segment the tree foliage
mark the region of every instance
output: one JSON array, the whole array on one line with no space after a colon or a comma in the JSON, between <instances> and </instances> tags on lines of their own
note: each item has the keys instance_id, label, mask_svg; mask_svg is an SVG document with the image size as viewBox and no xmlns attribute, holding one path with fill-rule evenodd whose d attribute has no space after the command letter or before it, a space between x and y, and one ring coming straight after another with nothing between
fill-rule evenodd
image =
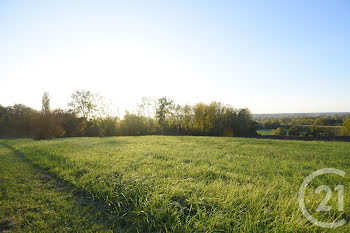
<instances>
[{"instance_id":1,"label":"tree foliage","mask_svg":"<svg viewBox=\"0 0 350 233\"><path fill-rule=\"evenodd\" d=\"M193 106L176 104L172 99L165 97L160 98L156 101L144 97L138 105L137 114L127 111L122 118L111 115L104 98L88 91L75 91L68 105L71 109L67 110L55 109L51 111L49 94L45 92L42 99L42 110L39 112L23 105L16 105L9 107L4 107L0 106L0 135L7 136L29 136L38 139L48 139L58 137L91 136L114 136L121 135L130 136L159 134L172 135L197 135L220 136L252 136L256 135L257 123L253 120L252 115L248 109L236 109L230 106L217 102L213 102L209 104L199 103Z\"/></svg>"},{"instance_id":2,"label":"tree foliage","mask_svg":"<svg viewBox=\"0 0 350 233\"><path fill-rule=\"evenodd\" d=\"M42 99L42 113L49 113L50 111L50 99L49 94L48 92L44 92Z\"/></svg>"},{"instance_id":3,"label":"tree foliage","mask_svg":"<svg viewBox=\"0 0 350 233\"><path fill-rule=\"evenodd\" d=\"M346 119L343 124L342 131L342 135L346 136L350 136L350 117L346 118Z\"/></svg>"},{"instance_id":4,"label":"tree foliage","mask_svg":"<svg viewBox=\"0 0 350 233\"><path fill-rule=\"evenodd\" d=\"M94 114L97 110L97 105L96 101L98 96L94 94L89 91L82 90L80 91L78 90L71 95L71 100L68 104L68 106L80 116L88 120L92 118Z\"/></svg>"},{"instance_id":5,"label":"tree foliage","mask_svg":"<svg viewBox=\"0 0 350 233\"><path fill-rule=\"evenodd\" d=\"M288 132L285 128L279 127L275 130L273 130L273 135L280 136L286 136Z\"/></svg>"},{"instance_id":6,"label":"tree foliage","mask_svg":"<svg viewBox=\"0 0 350 233\"><path fill-rule=\"evenodd\" d=\"M158 99L158 103L156 111L156 117L160 126L162 127L162 133L164 134L165 129L166 127L166 123L167 119L171 116L173 112L172 111L174 107L174 102L173 100L166 97L161 97L163 98Z\"/></svg>"}]
</instances>

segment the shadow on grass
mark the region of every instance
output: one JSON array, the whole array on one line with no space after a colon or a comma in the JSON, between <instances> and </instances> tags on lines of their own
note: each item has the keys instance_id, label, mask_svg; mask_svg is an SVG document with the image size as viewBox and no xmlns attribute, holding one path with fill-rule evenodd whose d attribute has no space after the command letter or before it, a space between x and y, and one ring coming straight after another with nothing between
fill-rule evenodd
<instances>
[{"instance_id":1,"label":"shadow on grass","mask_svg":"<svg viewBox=\"0 0 350 233\"><path fill-rule=\"evenodd\" d=\"M103 200L94 200L86 191L79 189L72 184L68 182L58 178L39 167L33 164L25 157L23 153L17 150L4 142L0 142L0 145L12 151L17 158L29 165L38 176L40 180L43 186L43 192L53 190L63 196L67 196L68 193L74 204L74 209L77 217L81 216L83 221L79 224L85 225L85 222L87 226L93 225L98 226L98 231L128 232L137 232L137 226L128 224L125 220L120 218L115 214L113 212L112 208ZM13 229L13 225L8 219L0 223L0 231ZM84 226L78 226L78 228L85 228ZM69 221L69 219L64 219L64 221ZM44 186L46 183L50 186ZM44 189L49 187L49 190ZM19 181L13 181L17 183ZM84 221L89 221L88 223Z\"/></svg>"}]
</instances>

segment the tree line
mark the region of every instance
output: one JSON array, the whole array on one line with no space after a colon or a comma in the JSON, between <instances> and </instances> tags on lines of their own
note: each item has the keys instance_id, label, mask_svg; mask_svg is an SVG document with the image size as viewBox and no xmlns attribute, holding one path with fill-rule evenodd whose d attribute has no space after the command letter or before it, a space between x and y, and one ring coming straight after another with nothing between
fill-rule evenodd
<instances>
[{"instance_id":1,"label":"tree line","mask_svg":"<svg viewBox=\"0 0 350 233\"><path fill-rule=\"evenodd\" d=\"M287 117L283 117L279 119L274 118L270 118L264 119L259 121L259 128L262 129L277 129L278 127L289 128L297 125L312 126L314 125L319 126L342 126L344 122L349 115L336 115L334 116L303 116Z\"/></svg>"},{"instance_id":2,"label":"tree line","mask_svg":"<svg viewBox=\"0 0 350 233\"><path fill-rule=\"evenodd\" d=\"M350 117L346 115L337 115L333 116L304 116L288 117L284 117L280 119L269 118L263 120L258 123L260 129L273 129L273 135L282 136L300 136L304 137L306 136L317 137L324 136L328 137L341 136L350 136Z\"/></svg>"},{"instance_id":3,"label":"tree line","mask_svg":"<svg viewBox=\"0 0 350 233\"><path fill-rule=\"evenodd\" d=\"M171 99L167 97L163 97L158 99L142 98L138 105L136 113L126 111L122 118L110 113L110 105L103 97L89 91L81 90L73 93L67 109L55 109L51 110L49 93L45 92L42 98L42 110L38 111L21 104L6 107L0 106L0 136L7 137L32 137L36 139L48 139L60 137L91 136L126 136L149 135L179 135L224 136L255 136L259 124L253 120L251 112L247 108L239 109L217 102L211 102L210 104L200 103L193 105L181 105L177 104Z\"/></svg>"}]
</instances>

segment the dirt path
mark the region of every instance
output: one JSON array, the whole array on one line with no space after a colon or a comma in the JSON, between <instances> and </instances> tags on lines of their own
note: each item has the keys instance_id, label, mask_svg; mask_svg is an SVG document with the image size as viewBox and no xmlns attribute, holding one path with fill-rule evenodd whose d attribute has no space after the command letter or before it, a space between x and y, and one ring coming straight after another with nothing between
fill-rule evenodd
<instances>
[{"instance_id":1,"label":"dirt path","mask_svg":"<svg viewBox=\"0 0 350 233\"><path fill-rule=\"evenodd\" d=\"M101 202L93 201L85 194L76 189L71 185L54 178L47 173L40 169L35 167L25 159L23 155L6 144L0 141L0 232L12 231L19 232L37 231L54 232L117 231L112 229L116 229L114 216L108 212L108 206Z\"/></svg>"}]
</instances>

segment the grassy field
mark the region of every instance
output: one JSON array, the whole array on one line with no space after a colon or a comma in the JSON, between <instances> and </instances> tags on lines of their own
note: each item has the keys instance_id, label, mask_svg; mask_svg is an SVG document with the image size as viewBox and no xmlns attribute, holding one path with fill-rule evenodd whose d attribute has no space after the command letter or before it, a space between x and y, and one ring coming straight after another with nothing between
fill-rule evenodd
<instances>
[{"instance_id":1,"label":"grassy field","mask_svg":"<svg viewBox=\"0 0 350 233\"><path fill-rule=\"evenodd\" d=\"M261 129L257 130L257 133L261 135L273 135L273 129Z\"/></svg>"},{"instance_id":2,"label":"grassy field","mask_svg":"<svg viewBox=\"0 0 350 233\"><path fill-rule=\"evenodd\" d=\"M349 173L350 155L350 143L338 142L318 142L286 141L238 138L145 136L140 137L80 138L57 139L48 141L35 141L28 139L2 140L0 144L1 167L0 174L1 187L0 196L0 229L14 229L20 231L55 228L62 231L84 231L88 229L92 231L147 232L319 232L330 231L310 224L300 212L297 199L299 187L307 175L321 168L334 167ZM329 175L316 178L308 187L305 201L310 213L324 221L332 221L342 216L348 217L350 206L348 201L350 180L348 175L343 178ZM336 206L337 199L335 194L328 204L333 206L332 210L323 214L314 211L323 198L325 194L314 194L315 187L325 183L333 189L338 183L345 186L344 213L339 213ZM330 232L349 232L350 228L348 224ZM49 177L47 183L42 177Z\"/></svg>"},{"instance_id":3,"label":"grassy field","mask_svg":"<svg viewBox=\"0 0 350 233\"><path fill-rule=\"evenodd\" d=\"M28 232L33 231L37 232L54 231L58 232L77 231L103 231L109 229L118 228L112 220L115 216L107 211L108 207L107 203L97 202L91 202L89 195L83 191L76 188L68 183L58 179L28 162L21 153L10 148L0 142L0 232L12 231L19 232Z\"/></svg>"}]
</instances>

